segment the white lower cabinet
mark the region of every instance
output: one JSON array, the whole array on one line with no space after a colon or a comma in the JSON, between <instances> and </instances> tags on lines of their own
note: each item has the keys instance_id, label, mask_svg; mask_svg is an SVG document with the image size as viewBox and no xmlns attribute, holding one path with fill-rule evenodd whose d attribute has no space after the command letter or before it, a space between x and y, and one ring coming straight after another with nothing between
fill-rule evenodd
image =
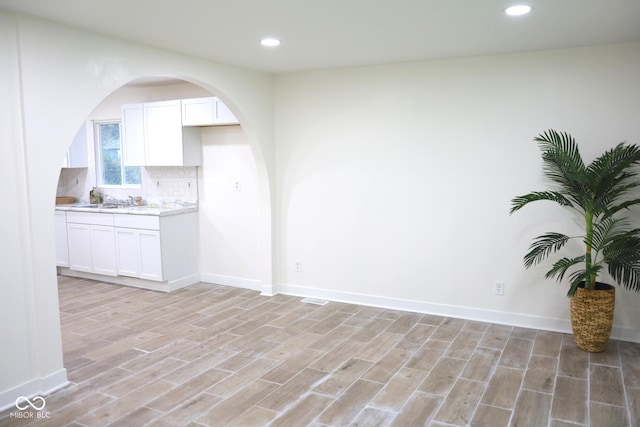
<instances>
[{"instance_id":1,"label":"white lower cabinet","mask_svg":"<svg viewBox=\"0 0 640 427\"><path fill-rule=\"evenodd\" d=\"M117 276L117 283L121 283L161 290L171 290L197 282L199 278L199 240L197 212L192 212L161 216L155 215L95 213L89 212L66 211L66 229L60 233L56 230L56 243L60 250L58 266L65 267L63 257L68 252L68 269L73 271L111 276ZM64 212L56 212L56 225L65 220ZM157 286L128 279L133 278L162 283ZM66 244L62 238L66 238Z\"/></svg>"},{"instance_id":2,"label":"white lower cabinet","mask_svg":"<svg viewBox=\"0 0 640 427\"><path fill-rule=\"evenodd\" d=\"M69 269L74 270L112 276L116 276L117 272L115 252L115 244L113 224L113 215L76 212L68 212L66 216L67 224L67 238L69 261Z\"/></svg>"},{"instance_id":3,"label":"white lower cabinet","mask_svg":"<svg viewBox=\"0 0 640 427\"><path fill-rule=\"evenodd\" d=\"M162 281L163 279L162 260L160 232L158 231L146 230L138 230L138 239L140 250L140 264L139 277L142 279Z\"/></svg>"},{"instance_id":4,"label":"white lower cabinet","mask_svg":"<svg viewBox=\"0 0 640 427\"><path fill-rule=\"evenodd\" d=\"M118 275L133 277L149 280L163 281L161 241L159 227L159 217L147 216L115 215L114 221L115 229Z\"/></svg>"},{"instance_id":5,"label":"white lower cabinet","mask_svg":"<svg viewBox=\"0 0 640 427\"><path fill-rule=\"evenodd\" d=\"M117 276L117 265L115 255L115 249L114 230L112 226L106 226L94 225L90 227L91 239L91 245L92 271L93 273L113 276Z\"/></svg>"},{"instance_id":6,"label":"white lower cabinet","mask_svg":"<svg viewBox=\"0 0 640 427\"><path fill-rule=\"evenodd\" d=\"M56 265L59 267L69 267L69 257L67 235L67 230L66 215L64 211L55 211L54 218L54 228L56 251Z\"/></svg>"},{"instance_id":7,"label":"white lower cabinet","mask_svg":"<svg viewBox=\"0 0 640 427\"><path fill-rule=\"evenodd\" d=\"M177 215L161 216L114 214L114 221L119 275L154 281L171 282L189 277L196 277L199 271L198 254L198 221L196 212Z\"/></svg>"},{"instance_id":8,"label":"white lower cabinet","mask_svg":"<svg viewBox=\"0 0 640 427\"><path fill-rule=\"evenodd\" d=\"M72 270L86 272L92 272L91 238L90 231L90 225L73 223L67 223L67 231L69 258L69 268Z\"/></svg>"}]
</instances>

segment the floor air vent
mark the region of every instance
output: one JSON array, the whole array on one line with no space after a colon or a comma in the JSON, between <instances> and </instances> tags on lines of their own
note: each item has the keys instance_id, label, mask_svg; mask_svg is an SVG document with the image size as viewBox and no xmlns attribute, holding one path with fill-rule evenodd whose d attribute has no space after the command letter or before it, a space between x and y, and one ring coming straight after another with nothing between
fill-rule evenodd
<instances>
[{"instance_id":1,"label":"floor air vent","mask_svg":"<svg viewBox=\"0 0 640 427\"><path fill-rule=\"evenodd\" d=\"M328 303L328 301L324 300L317 299L311 298L305 298L301 300L301 302L306 303L317 305L324 305Z\"/></svg>"}]
</instances>

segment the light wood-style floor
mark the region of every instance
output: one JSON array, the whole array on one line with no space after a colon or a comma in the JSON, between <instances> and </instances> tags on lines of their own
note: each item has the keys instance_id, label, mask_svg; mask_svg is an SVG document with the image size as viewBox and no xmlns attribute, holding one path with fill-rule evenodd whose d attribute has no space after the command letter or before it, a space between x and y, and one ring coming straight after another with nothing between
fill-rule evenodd
<instances>
[{"instance_id":1,"label":"light wood-style floor","mask_svg":"<svg viewBox=\"0 0 640 427\"><path fill-rule=\"evenodd\" d=\"M301 302L301 298L282 295L267 298L257 292L202 283L168 294L59 276L59 288L65 365L71 385L45 398L50 419L30 420L10 418L10 410L0 414L0 426L40 425L63 426L317 426L445 426L640 427L640 344L611 341L605 354L588 354L575 349L571 335L332 302L322 306Z\"/></svg>"}]
</instances>

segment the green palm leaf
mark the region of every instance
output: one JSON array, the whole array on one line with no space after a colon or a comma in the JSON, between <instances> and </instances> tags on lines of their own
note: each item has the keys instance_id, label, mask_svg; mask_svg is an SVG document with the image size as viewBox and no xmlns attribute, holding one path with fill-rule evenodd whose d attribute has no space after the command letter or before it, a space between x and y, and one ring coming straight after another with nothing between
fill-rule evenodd
<instances>
[{"instance_id":1,"label":"green palm leaf","mask_svg":"<svg viewBox=\"0 0 640 427\"><path fill-rule=\"evenodd\" d=\"M593 232L590 239L584 242L599 252L603 248L605 248L621 236L625 235L628 232L626 227L630 224L627 220L619 219L608 217L597 223L594 226Z\"/></svg>"},{"instance_id":2,"label":"green palm leaf","mask_svg":"<svg viewBox=\"0 0 640 427\"><path fill-rule=\"evenodd\" d=\"M621 143L612 149L608 150L592 162L586 170L586 177L592 184L594 203L597 214L603 213L611 215L623 208L640 203L640 199L624 201L622 205L615 203L620 203L620 199L628 194L634 189L640 185L640 181L634 179L638 176L638 169L632 167L640 162L640 147Z\"/></svg>"},{"instance_id":3,"label":"green palm leaf","mask_svg":"<svg viewBox=\"0 0 640 427\"><path fill-rule=\"evenodd\" d=\"M622 284L625 288L640 292L640 230L633 230L619 237L606 247L604 254L606 263L608 264L608 270L613 279L617 282Z\"/></svg>"},{"instance_id":4,"label":"green palm leaf","mask_svg":"<svg viewBox=\"0 0 640 427\"><path fill-rule=\"evenodd\" d=\"M529 252L524 257L524 265L528 268L546 258L552 253L557 251L563 247L570 238L568 236L558 233L547 233L536 238L529 248Z\"/></svg>"},{"instance_id":5,"label":"green palm leaf","mask_svg":"<svg viewBox=\"0 0 640 427\"><path fill-rule=\"evenodd\" d=\"M537 137L533 139L538 142L542 151L543 167L544 175L560 186L561 191L567 198L572 199L578 206L584 206L585 200L588 193L587 183L585 181L585 174L586 168L579 151L577 144L572 136L567 133L559 133L554 130L548 130Z\"/></svg>"},{"instance_id":6,"label":"green palm leaf","mask_svg":"<svg viewBox=\"0 0 640 427\"><path fill-rule=\"evenodd\" d=\"M565 197L562 193L558 192L548 191L543 191L539 192L532 192L528 194L516 197L512 201L512 207L509 213L512 213L520 209L525 206L525 205L534 201L544 200L551 201L555 202L563 206L572 206L571 201Z\"/></svg>"},{"instance_id":7,"label":"green palm leaf","mask_svg":"<svg viewBox=\"0 0 640 427\"><path fill-rule=\"evenodd\" d=\"M582 159L577 143L571 135L548 129L534 138L542 152L543 174L553 185L551 189L532 192L512 199L510 213L517 211L532 202L542 200L555 202L562 206L570 207L582 215L584 222L584 235L580 236L585 245L583 253L572 257L563 257L556 261L544 277L554 278L561 282L569 274L569 295L573 295L581 282L585 282L585 288L591 290L605 265L615 282L629 289L640 292L640 229L631 229L631 222L619 214L639 204L638 189L640 185L640 146L621 143L606 151L587 166ZM534 239L523 259L524 265L528 268L539 263L554 253L563 250L570 237L560 233L553 232L544 234Z\"/></svg>"},{"instance_id":8,"label":"green palm leaf","mask_svg":"<svg viewBox=\"0 0 640 427\"><path fill-rule=\"evenodd\" d=\"M555 277L558 281L562 281L569 268L573 267L573 266L584 262L584 254L575 258L570 259L565 257L557 261L549 271L545 274L545 278L553 278Z\"/></svg>"},{"instance_id":9,"label":"green palm leaf","mask_svg":"<svg viewBox=\"0 0 640 427\"><path fill-rule=\"evenodd\" d=\"M570 281L570 286L569 290L567 294L570 297L574 295L576 291L580 284L589 280L588 276L584 270L580 270L572 274L569 279Z\"/></svg>"}]
</instances>

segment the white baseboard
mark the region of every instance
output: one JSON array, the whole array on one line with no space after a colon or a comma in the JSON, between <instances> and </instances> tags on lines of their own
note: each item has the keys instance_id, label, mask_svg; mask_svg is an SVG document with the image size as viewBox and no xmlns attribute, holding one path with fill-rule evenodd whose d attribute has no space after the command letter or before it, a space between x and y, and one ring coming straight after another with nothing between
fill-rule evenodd
<instances>
[{"instance_id":1,"label":"white baseboard","mask_svg":"<svg viewBox=\"0 0 640 427\"><path fill-rule=\"evenodd\" d=\"M408 311L478 321L521 327L566 333L572 333L569 319L561 319L461 306L450 305L403 299L312 288L289 284L280 284L275 292L273 285L264 285L261 280L207 273L187 277L171 283L163 282L155 282L131 278L116 278L77 272L66 269L59 268L60 274L88 278L126 285L168 292L196 283L200 281L215 284L258 291L264 296L273 296L279 293L304 297L308 297L340 302ZM614 325L610 337L617 340L640 343L640 330L619 327Z\"/></svg>"},{"instance_id":2,"label":"white baseboard","mask_svg":"<svg viewBox=\"0 0 640 427\"><path fill-rule=\"evenodd\" d=\"M250 279L238 277L207 273L200 273L200 281L207 283L218 284L220 285L246 289L264 292L261 281L256 279Z\"/></svg>"},{"instance_id":3,"label":"white baseboard","mask_svg":"<svg viewBox=\"0 0 640 427\"><path fill-rule=\"evenodd\" d=\"M611 338L622 341L640 343L640 331L636 330L637 329L621 328L614 325L612 329Z\"/></svg>"},{"instance_id":4,"label":"white baseboard","mask_svg":"<svg viewBox=\"0 0 640 427\"><path fill-rule=\"evenodd\" d=\"M200 274L194 274L172 281L166 282L167 290L169 292L174 291L199 282L200 280Z\"/></svg>"},{"instance_id":5,"label":"white baseboard","mask_svg":"<svg viewBox=\"0 0 640 427\"><path fill-rule=\"evenodd\" d=\"M65 276L75 277L96 280L105 283L110 283L163 292L170 292L200 282L200 274L195 274L172 281L166 281L162 282L123 276L110 276L76 271L61 267L58 267L58 274Z\"/></svg>"},{"instance_id":6,"label":"white baseboard","mask_svg":"<svg viewBox=\"0 0 640 427\"><path fill-rule=\"evenodd\" d=\"M34 379L28 382L8 390L0 392L0 412L12 408L16 409L15 406L16 400L21 397L31 398L35 396L46 396L63 387L69 384L66 369L63 368L55 372L44 377Z\"/></svg>"},{"instance_id":7,"label":"white baseboard","mask_svg":"<svg viewBox=\"0 0 640 427\"><path fill-rule=\"evenodd\" d=\"M570 320L529 315L518 313L496 311L469 307L433 303L395 298L311 288L287 284L279 284L279 291L283 294L347 303L422 313L505 325L566 333L572 334ZM614 326L611 335L611 339L640 343L640 331Z\"/></svg>"},{"instance_id":8,"label":"white baseboard","mask_svg":"<svg viewBox=\"0 0 640 427\"><path fill-rule=\"evenodd\" d=\"M278 293L273 285L263 284L261 286L261 295L268 296L274 296L278 294Z\"/></svg>"}]
</instances>

